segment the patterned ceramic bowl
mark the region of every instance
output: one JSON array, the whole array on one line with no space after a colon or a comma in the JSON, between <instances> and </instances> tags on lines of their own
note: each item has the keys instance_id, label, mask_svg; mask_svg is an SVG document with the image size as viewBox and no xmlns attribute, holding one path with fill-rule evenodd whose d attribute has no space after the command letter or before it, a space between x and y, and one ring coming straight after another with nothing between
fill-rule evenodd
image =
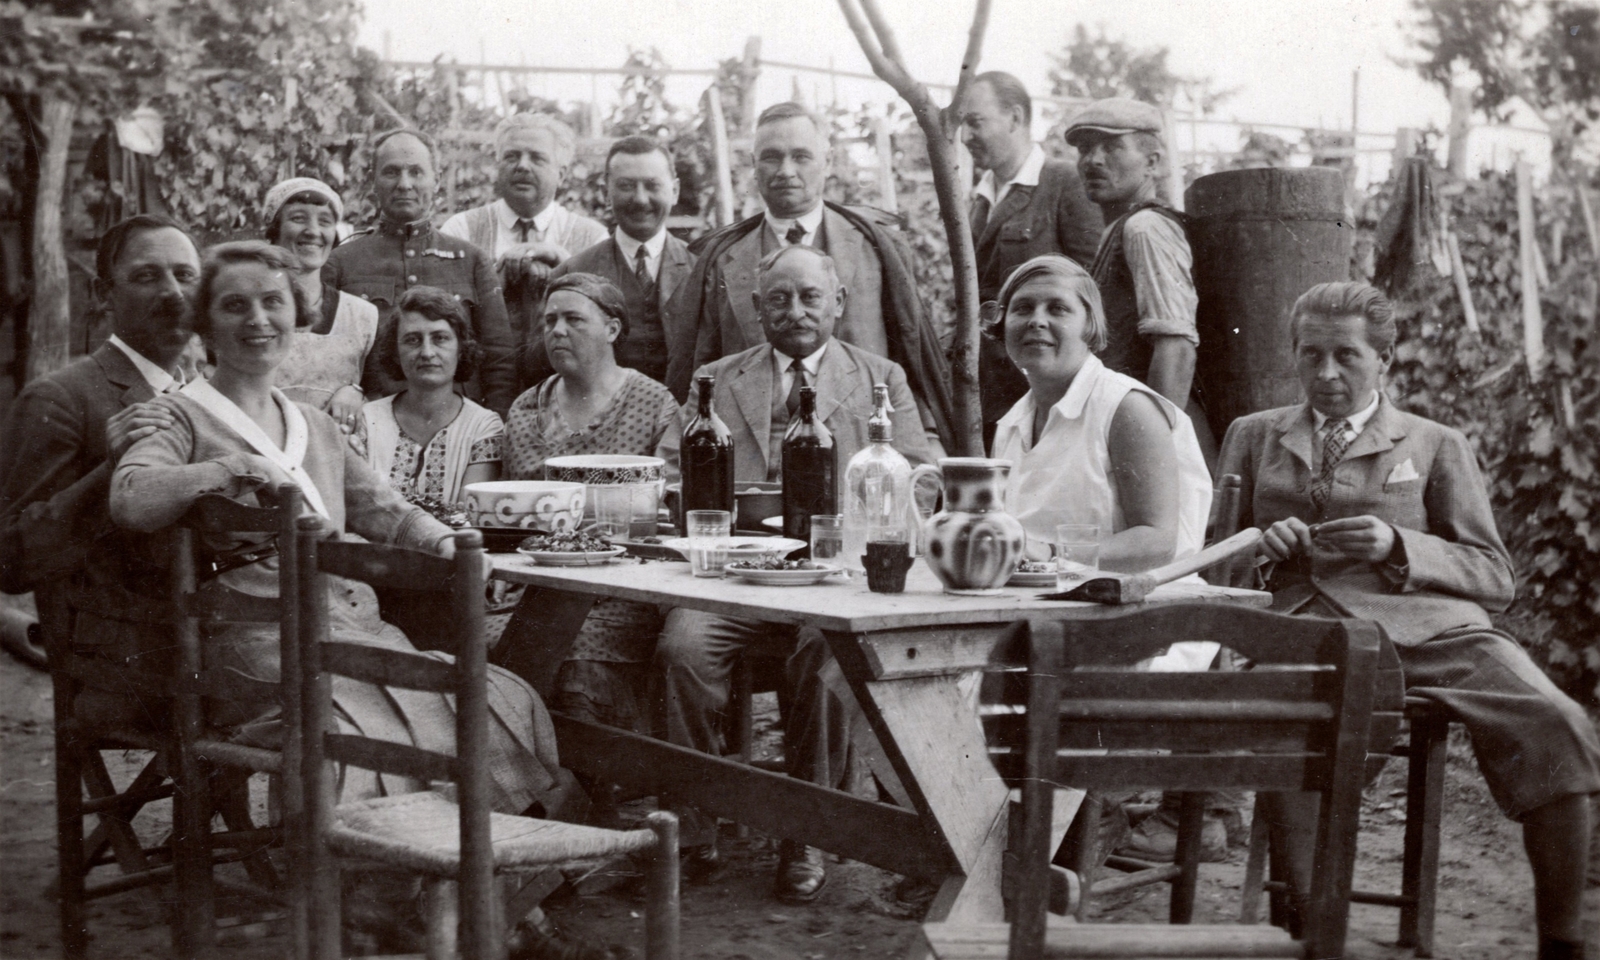
<instances>
[{"instance_id":1,"label":"patterned ceramic bowl","mask_svg":"<svg viewBox=\"0 0 1600 960\"><path fill-rule=\"evenodd\" d=\"M545 461L545 480L607 485L659 482L663 480L665 461L657 457L622 455L583 455L551 458Z\"/></svg>"},{"instance_id":2,"label":"patterned ceramic bowl","mask_svg":"<svg viewBox=\"0 0 1600 960\"><path fill-rule=\"evenodd\" d=\"M497 481L468 484L465 489L465 500L468 512L476 525L482 527L511 527L550 533L574 530L580 524L585 504L585 489L582 483L542 481Z\"/></svg>"}]
</instances>

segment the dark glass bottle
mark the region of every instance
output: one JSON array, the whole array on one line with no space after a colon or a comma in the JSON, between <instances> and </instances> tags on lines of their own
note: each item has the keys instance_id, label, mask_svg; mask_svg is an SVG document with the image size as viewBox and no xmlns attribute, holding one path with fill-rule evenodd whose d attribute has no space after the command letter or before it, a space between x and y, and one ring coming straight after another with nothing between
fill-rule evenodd
<instances>
[{"instance_id":1,"label":"dark glass bottle","mask_svg":"<svg viewBox=\"0 0 1600 960\"><path fill-rule=\"evenodd\" d=\"M801 386L799 408L788 427L782 446L782 478L783 530L785 536L810 543L810 516L838 514L837 466L837 449L831 434L816 414L815 389Z\"/></svg>"},{"instance_id":2,"label":"dark glass bottle","mask_svg":"<svg viewBox=\"0 0 1600 960\"><path fill-rule=\"evenodd\" d=\"M736 505L734 448L731 433L712 408L714 378L710 376L697 377L698 395L698 413L683 430L680 447L683 510L726 510L732 516Z\"/></svg>"}]
</instances>

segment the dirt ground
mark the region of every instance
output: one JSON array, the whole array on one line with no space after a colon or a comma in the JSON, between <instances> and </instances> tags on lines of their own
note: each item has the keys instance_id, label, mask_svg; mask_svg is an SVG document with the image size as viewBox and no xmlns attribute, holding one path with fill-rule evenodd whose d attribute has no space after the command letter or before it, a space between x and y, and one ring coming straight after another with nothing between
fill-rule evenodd
<instances>
[{"instance_id":1,"label":"dirt ground","mask_svg":"<svg viewBox=\"0 0 1600 960\"><path fill-rule=\"evenodd\" d=\"M818 960L902 957L918 935L919 908L895 899L896 876L856 862L830 863L830 883L816 903L795 908L769 898L776 843L757 836L740 839L724 827L732 866L716 883L683 887L683 956L697 960ZM51 888L55 861L50 684L47 677L0 656L0 959L60 957L57 914ZM1517 829L1500 815L1486 792L1464 740L1453 744L1448 772L1436 957L1460 960L1496 960L1535 956L1531 882ZM112 896L91 905L91 958L167 958L171 948L158 889ZM1356 884L1365 889L1398 889L1404 796L1403 766L1394 763L1368 790ZM588 896L559 891L546 905L557 922L569 930L638 947L642 942L642 904L624 887ZM284 950L283 932L273 922L257 922L268 908L244 903L242 922L229 919L216 955L224 960L276 960ZM1349 956L1355 960L1397 960L1412 954L1394 947L1396 912L1390 909L1358 905L1352 908ZM1196 921L1231 921L1237 915L1244 851L1235 849L1229 862L1203 867ZM1162 885L1096 903L1097 920L1164 920L1168 895ZM140 757L118 757L114 777L132 776ZM153 843L164 825L154 820L142 829ZM1591 890L1591 928L1600 901Z\"/></svg>"}]
</instances>

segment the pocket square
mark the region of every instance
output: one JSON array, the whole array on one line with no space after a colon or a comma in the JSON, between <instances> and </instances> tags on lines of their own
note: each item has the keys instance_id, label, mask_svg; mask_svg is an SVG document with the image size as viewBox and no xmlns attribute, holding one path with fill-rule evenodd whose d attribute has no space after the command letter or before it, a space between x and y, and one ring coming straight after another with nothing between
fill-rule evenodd
<instances>
[{"instance_id":1,"label":"pocket square","mask_svg":"<svg viewBox=\"0 0 1600 960\"><path fill-rule=\"evenodd\" d=\"M1420 476L1416 470L1411 459L1408 458L1394 467L1385 482L1385 487L1404 482L1420 479Z\"/></svg>"}]
</instances>

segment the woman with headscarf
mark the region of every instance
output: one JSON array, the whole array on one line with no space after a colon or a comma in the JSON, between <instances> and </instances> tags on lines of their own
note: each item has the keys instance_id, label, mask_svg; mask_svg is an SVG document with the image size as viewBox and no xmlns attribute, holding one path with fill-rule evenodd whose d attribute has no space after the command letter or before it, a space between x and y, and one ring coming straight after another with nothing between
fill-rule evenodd
<instances>
[{"instance_id":1,"label":"woman with headscarf","mask_svg":"<svg viewBox=\"0 0 1600 960\"><path fill-rule=\"evenodd\" d=\"M267 241L290 251L299 262L292 278L310 320L296 330L289 356L278 369L276 384L291 399L328 412L347 432L354 427L365 398L361 387L364 366L373 347L379 320L378 308L362 298L342 292L322 280L321 269L338 240L337 227L343 212L342 199L330 186L315 178L301 177L281 181L266 193L262 214Z\"/></svg>"},{"instance_id":2,"label":"woman with headscarf","mask_svg":"<svg viewBox=\"0 0 1600 960\"><path fill-rule=\"evenodd\" d=\"M637 371L617 365L614 348L627 333L627 311L623 292L600 276L578 272L559 277L548 289L543 320L544 345L556 374L521 395L510 407L506 421L505 477L542 480L544 463L550 457L601 454L653 456L658 441L675 421L677 406L666 387ZM595 604L559 673L552 708L621 727L632 727L638 718L637 690L661 625L661 615L655 606L604 598Z\"/></svg>"}]
</instances>

